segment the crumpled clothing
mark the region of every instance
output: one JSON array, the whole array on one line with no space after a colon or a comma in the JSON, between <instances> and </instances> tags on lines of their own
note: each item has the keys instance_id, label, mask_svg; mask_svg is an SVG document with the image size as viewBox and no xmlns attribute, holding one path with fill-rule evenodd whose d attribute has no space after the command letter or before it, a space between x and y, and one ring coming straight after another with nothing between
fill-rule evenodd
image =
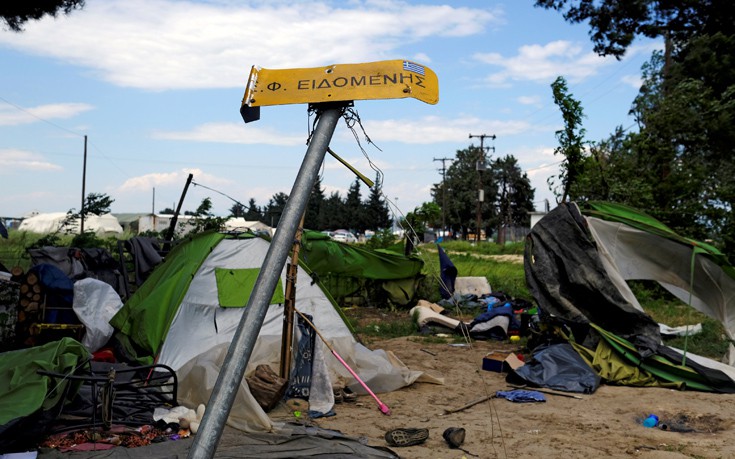
<instances>
[{"instance_id":1,"label":"crumpled clothing","mask_svg":"<svg viewBox=\"0 0 735 459\"><path fill-rule=\"evenodd\" d=\"M518 390L506 391L496 391L496 397L500 398L504 398L510 401L518 403L539 402L545 402L546 400L545 396L541 392L528 390L516 389Z\"/></svg>"}]
</instances>

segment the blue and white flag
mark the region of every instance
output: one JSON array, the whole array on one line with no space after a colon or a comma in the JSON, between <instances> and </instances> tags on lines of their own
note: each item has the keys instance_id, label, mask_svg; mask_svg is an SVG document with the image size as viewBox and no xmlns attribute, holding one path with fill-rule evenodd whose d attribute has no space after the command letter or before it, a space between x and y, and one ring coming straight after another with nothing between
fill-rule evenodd
<instances>
[{"instance_id":1,"label":"blue and white flag","mask_svg":"<svg viewBox=\"0 0 735 459\"><path fill-rule=\"evenodd\" d=\"M418 64L408 61L403 61L403 69L409 71L416 73L420 75L425 76L425 68L422 66Z\"/></svg>"}]
</instances>

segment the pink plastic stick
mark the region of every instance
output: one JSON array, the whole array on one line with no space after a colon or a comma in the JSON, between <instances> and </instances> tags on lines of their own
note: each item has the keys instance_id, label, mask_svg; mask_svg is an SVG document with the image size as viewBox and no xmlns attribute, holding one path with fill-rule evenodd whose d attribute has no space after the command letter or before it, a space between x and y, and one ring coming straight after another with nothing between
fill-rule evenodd
<instances>
[{"instance_id":1,"label":"pink plastic stick","mask_svg":"<svg viewBox=\"0 0 735 459\"><path fill-rule=\"evenodd\" d=\"M390 415L391 411L389 407L382 402L375 394L359 377L334 349L331 349L332 353L362 386L376 401L378 403L380 411L385 415Z\"/></svg>"}]
</instances>

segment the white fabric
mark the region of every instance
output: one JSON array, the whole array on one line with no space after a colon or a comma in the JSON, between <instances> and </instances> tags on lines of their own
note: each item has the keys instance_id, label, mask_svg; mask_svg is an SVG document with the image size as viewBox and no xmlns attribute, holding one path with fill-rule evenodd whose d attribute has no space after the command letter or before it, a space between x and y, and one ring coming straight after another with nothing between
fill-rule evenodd
<instances>
[{"instance_id":1,"label":"white fabric","mask_svg":"<svg viewBox=\"0 0 735 459\"><path fill-rule=\"evenodd\" d=\"M225 239L214 248L195 275L173 320L157 361L176 370L179 382L179 402L188 406L196 406L200 403L207 403L223 361L245 308L220 308L218 301L215 268L260 268L270 244L261 238L248 239ZM420 372L410 370L391 354L380 351L372 351L357 343L344 322L329 300L303 269L299 267L295 294L297 311L313 316L313 323L347 363L375 393L393 391L417 381L443 383ZM350 388L359 393L366 392L317 337L314 363L318 373L312 384L310 397L322 413L330 410L333 404L332 383L340 379L347 382ZM275 369L279 368L284 305L274 304L269 307L246 370L246 376L251 375L259 364L266 364ZM244 377L227 421L229 425L247 431L269 431L279 427L270 420L251 395ZM286 285L286 266L281 275L282 285ZM319 369L324 364L327 371Z\"/></svg>"},{"instance_id":2,"label":"white fabric","mask_svg":"<svg viewBox=\"0 0 735 459\"><path fill-rule=\"evenodd\" d=\"M61 212L40 214L24 219L19 226L19 231L25 231L44 234L56 232L60 229L62 223L66 218L68 214ZM92 231L99 235L122 234L123 230L116 217L110 214L105 214L100 216L92 215L87 216L84 221L85 231ZM79 219L75 219L67 229L69 233L80 233L80 224Z\"/></svg>"},{"instance_id":3,"label":"white fabric","mask_svg":"<svg viewBox=\"0 0 735 459\"><path fill-rule=\"evenodd\" d=\"M79 319L85 327L85 334L81 343L91 352L95 352L105 345L115 331L109 322L112 318L123 306L119 295L109 284L92 278L88 278L75 281L72 308Z\"/></svg>"},{"instance_id":4,"label":"white fabric","mask_svg":"<svg viewBox=\"0 0 735 459\"><path fill-rule=\"evenodd\" d=\"M587 221L605 262L608 273L613 279L620 278L624 280L655 280L685 303L689 304L692 247L619 223L588 217ZM735 280L731 277L715 263L705 256L697 255L695 261L691 302L692 307L706 315L721 322L729 339L735 340ZM730 343L727 359L728 365L735 365L735 347ZM632 294L626 284L624 288L618 286L624 294Z\"/></svg>"},{"instance_id":5,"label":"white fabric","mask_svg":"<svg viewBox=\"0 0 735 459\"><path fill-rule=\"evenodd\" d=\"M675 336L692 336L698 334L702 332L702 327L701 323L693 325L687 325L675 327L671 327L665 324L659 323L659 328L662 335Z\"/></svg>"}]
</instances>

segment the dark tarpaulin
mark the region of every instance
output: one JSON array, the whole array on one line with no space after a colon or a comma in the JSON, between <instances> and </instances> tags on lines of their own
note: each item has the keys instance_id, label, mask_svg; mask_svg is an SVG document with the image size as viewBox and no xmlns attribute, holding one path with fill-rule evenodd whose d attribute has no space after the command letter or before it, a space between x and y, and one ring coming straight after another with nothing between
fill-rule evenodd
<instances>
[{"instance_id":1,"label":"dark tarpaulin","mask_svg":"<svg viewBox=\"0 0 735 459\"><path fill-rule=\"evenodd\" d=\"M458 270L440 245L437 244L439 257L441 282L440 289L440 294L443 299L447 299L451 298L455 290L455 282L458 274Z\"/></svg>"},{"instance_id":2,"label":"dark tarpaulin","mask_svg":"<svg viewBox=\"0 0 735 459\"><path fill-rule=\"evenodd\" d=\"M508 380L515 383L517 377L530 384L537 387L544 387L562 391L582 393L592 393L599 387L601 379L579 355L569 343L560 343L538 348L535 350L531 361L509 373Z\"/></svg>"},{"instance_id":3,"label":"dark tarpaulin","mask_svg":"<svg viewBox=\"0 0 735 459\"><path fill-rule=\"evenodd\" d=\"M584 218L575 203L559 205L536 224L527 237L524 260L526 280L530 291L538 304L542 319L551 315L573 325L588 326L591 322L620 336L644 335L660 341L659 325L645 313L637 309L625 299L607 274Z\"/></svg>"}]
</instances>

